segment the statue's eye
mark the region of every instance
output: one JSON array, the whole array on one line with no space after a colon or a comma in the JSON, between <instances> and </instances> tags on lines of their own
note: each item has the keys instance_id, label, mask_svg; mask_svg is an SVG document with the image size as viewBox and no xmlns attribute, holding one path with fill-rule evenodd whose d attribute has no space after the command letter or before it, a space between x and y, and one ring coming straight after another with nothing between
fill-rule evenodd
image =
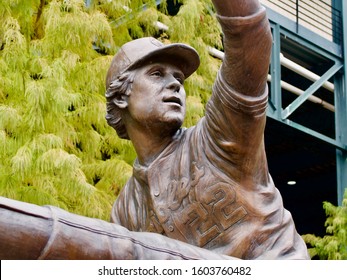
<instances>
[{"instance_id":1,"label":"statue's eye","mask_svg":"<svg viewBox=\"0 0 347 280\"><path fill-rule=\"evenodd\" d=\"M180 76L175 76L175 79L181 84L185 83L184 82L184 79Z\"/></svg>"},{"instance_id":2,"label":"statue's eye","mask_svg":"<svg viewBox=\"0 0 347 280\"><path fill-rule=\"evenodd\" d=\"M162 77L162 72L158 70L151 72L151 74L149 75L157 77Z\"/></svg>"}]
</instances>

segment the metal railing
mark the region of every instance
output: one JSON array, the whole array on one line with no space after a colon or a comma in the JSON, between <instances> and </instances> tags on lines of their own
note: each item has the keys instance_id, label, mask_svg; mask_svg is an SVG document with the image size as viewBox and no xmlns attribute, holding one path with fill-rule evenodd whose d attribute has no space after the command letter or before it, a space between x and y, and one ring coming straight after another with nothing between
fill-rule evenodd
<instances>
[{"instance_id":1,"label":"metal railing","mask_svg":"<svg viewBox=\"0 0 347 280\"><path fill-rule=\"evenodd\" d=\"M298 33L300 26L306 27L308 29L337 44L342 44L342 24L341 11L333 7L331 0L262 0L261 2L266 6L296 22Z\"/></svg>"}]
</instances>

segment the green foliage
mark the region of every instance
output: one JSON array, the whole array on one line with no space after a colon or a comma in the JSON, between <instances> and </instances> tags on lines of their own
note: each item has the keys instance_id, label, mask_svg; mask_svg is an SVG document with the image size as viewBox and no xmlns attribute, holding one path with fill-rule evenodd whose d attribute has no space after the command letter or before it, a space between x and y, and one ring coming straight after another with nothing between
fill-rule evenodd
<instances>
[{"instance_id":1,"label":"green foliage","mask_svg":"<svg viewBox=\"0 0 347 280\"><path fill-rule=\"evenodd\" d=\"M213 81L220 62L208 55L208 45L222 49L220 30L213 15L210 0L178 1L181 5L177 16L170 15L165 0L157 8L154 0L120 0L114 1L104 0L92 1L88 7L83 0L1 0L0 15L2 22L0 26L0 195L41 205L47 204L54 205L75 213L108 220L112 203L132 171L132 165L136 155L130 142L118 138L115 132L105 121L105 76L113 55L126 41L145 36L153 36L165 42L184 42L196 48L201 56L201 67L185 84L187 95L187 114L185 126L194 125L204 112L204 106L209 97ZM169 27L167 31L160 30L153 24L158 20Z\"/></svg>"},{"instance_id":2,"label":"green foliage","mask_svg":"<svg viewBox=\"0 0 347 280\"><path fill-rule=\"evenodd\" d=\"M347 260L347 191L346 189L342 205L340 206L335 206L328 202L324 202L323 206L325 210L327 217L326 223L325 223L327 235L323 237L319 237L309 234L303 236L305 242L312 246L309 250L311 257L316 257L323 260Z\"/></svg>"}]
</instances>

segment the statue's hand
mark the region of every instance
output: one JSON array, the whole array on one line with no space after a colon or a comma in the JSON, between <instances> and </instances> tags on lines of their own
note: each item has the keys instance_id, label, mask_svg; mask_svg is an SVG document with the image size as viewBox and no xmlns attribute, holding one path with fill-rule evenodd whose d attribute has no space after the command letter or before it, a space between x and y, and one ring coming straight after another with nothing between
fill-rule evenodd
<instances>
[{"instance_id":1,"label":"statue's hand","mask_svg":"<svg viewBox=\"0 0 347 280\"><path fill-rule=\"evenodd\" d=\"M259 0L241 0L243 1L237 0L239 1L231 0L212 0L213 3L217 13L222 16L233 16L231 17L240 16L247 16L255 13L259 10L261 6Z\"/></svg>"}]
</instances>

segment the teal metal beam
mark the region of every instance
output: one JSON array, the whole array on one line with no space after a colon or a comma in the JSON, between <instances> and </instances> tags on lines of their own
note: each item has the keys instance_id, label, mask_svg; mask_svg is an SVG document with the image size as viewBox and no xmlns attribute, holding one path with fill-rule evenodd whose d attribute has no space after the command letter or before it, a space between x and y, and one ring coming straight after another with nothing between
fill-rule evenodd
<instances>
[{"instance_id":1,"label":"teal metal beam","mask_svg":"<svg viewBox=\"0 0 347 280\"><path fill-rule=\"evenodd\" d=\"M336 137L337 141L343 145L347 145L347 1L341 1L342 8L343 40L342 44L343 48L343 59L344 65L343 72L339 79L335 82L338 86L338 90L335 90L335 115ZM345 191L347 187L347 149L342 150L337 150L336 154L337 172L338 204L341 205L343 200Z\"/></svg>"},{"instance_id":2,"label":"teal metal beam","mask_svg":"<svg viewBox=\"0 0 347 280\"><path fill-rule=\"evenodd\" d=\"M269 101L269 109L271 114L276 114L278 118L281 118L282 105L281 82L281 75L280 52L281 48L280 33L280 26L277 24L272 24L272 35L273 39L271 59L270 69L271 81L271 95Z\"/></svg>"},{"instance_id":3,"label":"teal metal beam","mask_svg":"<svg viewBox=\"0 0 347 280\"><path fill-rule=\"evenodd\" d=\"M338 61L323 75L306 90L303 94L298 97L290 104L284 109L282 115L282 119L286 119L298 108L312 95L326 82L333 76L343 67L342 63Z\"/></svg>"},{"instance_id":4,"label":"teal metal beam","mask_svg":"<svg viewBox=\"0 0 347 280\"><path fill-rule=\"evenodd\" d=\"M341 145L346 145L347 139L346 135L347 133L347 112L346 114L347 106L347 100L346 93L347 95L346 69L344 69L343 73L336 79L335 84L335 126L336 136L337 142ZM343 149L336 149L336 160L337 182L337 189L338 205L342 205L344 194L347 187L347 148Z\"/></svg>"},{"instance_id":5,"label":"teal metal beam","mask_svg":"<svg viewBox=\"0 0 347 280\"><path fill-rule=\"evenodd\" d=\"M316 44L305 38L304 38L297 34L291 31L281 27L281 34L285 37L290 39L299 44L308 48L316 53L317 53L329 59L335 61L336 59L340 59L342 58L341 49L339 45L337 48L337 44L333 43L331 43L331 44L336 46L337 50L332 50L328 48L324 48L324 44L320 45L318 44L322 42L320 42L316 43ZM321 36L317 35L315 36L319 37Z\"/></svg>"},{"instance_id":6,"label":"teal metal beam","mask_svg":"<svg viewBox=\"0 0 347 280\"><path fill-rule=\"evenodd\" d=\"M334 139L327 136L304 126L288 119L279 119L275 114L271 114L271 112L267 112L267 116L284 124L294 128L305 133L318 139L328 144L333 146L337 149L343 151L347 151L347 146Z\"/></svg>"}]
</instances>

